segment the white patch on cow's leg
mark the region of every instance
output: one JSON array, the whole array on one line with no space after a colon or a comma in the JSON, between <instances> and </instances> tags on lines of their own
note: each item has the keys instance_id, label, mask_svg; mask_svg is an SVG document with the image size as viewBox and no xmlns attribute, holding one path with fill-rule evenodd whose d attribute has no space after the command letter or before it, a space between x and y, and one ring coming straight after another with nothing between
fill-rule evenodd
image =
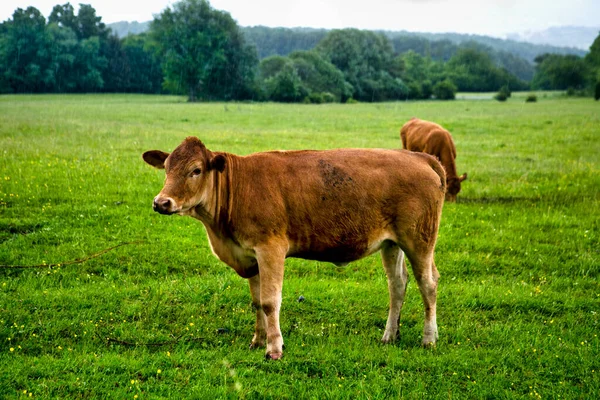
<instances>
[{"instance_id":1,"label":"white patch on cow's leg","mask_svg":"<svg viewBox=\"0 0 600 400\"><path fill-rule=\"evenodd\" d=\"M264 347L266 343L266 316L261 306L260 299L260 275L256 275L248 279L249 283L253 306L256 310L256 317L255 332L250 345L250 348Z\"/></svg>"},{"instance_id":2,"label":"white patch on cow's leg","mask_svg":"<svg viewBox=\"0 0 600 400\"><path fill-rule=\"evenodd\" d=\"M266 332L267 340L266 357L272 359L280 359L283 355L283 340L280 328L279 319L282 297L282 290L284 270L285 251L281 251L275 246L267 246L263 249L257 249L256 252L259 270L260 286L260 299L261 307L266 316Z\"/></svg>"},{"instance_id":3,"label":"white patch on cow's leg","mask_svg":"<svg viewBox=\"0 0 600 400\"><path fill-rule=\"evenodd\" d=\"M439 274L433 260L433 251L429 253L421 256L412 257L410 261L422 296L425 312L425 316L423 336L423 346L435 346L438 336L438 332L436 318L436 307L437 289Z\"/></svg>"},{"instance_id":4,"label":"white patch on cow's leg","mask_svg":"<svg viewBox=\"0 0 600 400\"><path fill-rule=\"evenodd\" d=\"M396 244L385 244L381 251L382 261L387 277L390 302L389 308L389 312L385 330L382 340L383 343L390 343L396 340L398 333L398 328L401 311L404 300L408 279L408 275L404 258L404 254Z\"/></svg>"}]
</instances>

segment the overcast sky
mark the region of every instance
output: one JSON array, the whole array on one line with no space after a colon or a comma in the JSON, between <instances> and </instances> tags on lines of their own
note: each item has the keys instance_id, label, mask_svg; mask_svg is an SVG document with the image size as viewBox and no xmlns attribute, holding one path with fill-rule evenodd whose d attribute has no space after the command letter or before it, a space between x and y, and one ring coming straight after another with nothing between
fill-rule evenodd
<instances>
[{"instance_id":1,"label":"overcast sky","mask_svg":"<svg viewBox=\"0 0 600 400\"><path fill-rule=\"evenodd\" d=\"M421 32L450 32L480 34L503 37L506 33L536 31L555 26L583 26L600 27L600 0L211 0L211 5L217 9L228 11L240 26L262 25L272 27L354 28L365 29L402 30ZM149 21L175 0L163 0L125 1L121 0L76 0L71 2L77 10L80 2L92 5L105 23L124 21ZM0 22L10 18L15 9L33 6L39 9L46 18L55 4L65 4L69 0L1 0L0 5Z\"/></svg>"}]
</instances>

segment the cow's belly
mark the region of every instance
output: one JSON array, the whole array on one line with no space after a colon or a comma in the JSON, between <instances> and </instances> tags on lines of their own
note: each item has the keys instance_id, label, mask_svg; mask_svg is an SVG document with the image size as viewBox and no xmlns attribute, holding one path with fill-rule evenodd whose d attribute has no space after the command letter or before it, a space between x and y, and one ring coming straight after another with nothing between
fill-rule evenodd
<instances>
[{"instance_id":1,"label":"cow's belly","mask_svg":"<svg viewBox=\"0 0 600 400\"><path fill-rule=\"evenodd\" d=\"M292 250L288 253L288 257L300 258L310 260L329 262L339 265L343 265L360 259L370 255L381 249L384 242L389 239L387 235L378 237L374 240L359 240L339 244L318 242L307 245L303 245L296 243L291 247Z\"/></svg>"}]
</instances>

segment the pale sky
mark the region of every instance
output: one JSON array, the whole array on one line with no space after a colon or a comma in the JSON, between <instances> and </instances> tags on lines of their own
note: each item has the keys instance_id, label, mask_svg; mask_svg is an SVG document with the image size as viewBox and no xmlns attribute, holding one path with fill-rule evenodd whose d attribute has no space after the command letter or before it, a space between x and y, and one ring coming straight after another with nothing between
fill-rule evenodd
<instances>
[{"instance_id":1,"label":"pale sky","mask_svg":"<svg viewBox=\"0 0 600 400\"><path fill-rule=\"evenodd\" d=\"M542 30L554 26L581 26L600 27L600 0L211 0L212 8L228 11L240 26L262 25L272 27L353 28L377 30L404 30L416 32L450 32L478 34L503 37L508 33ZM126 1L122 0L77 0L71 2L77 10L80 2L92 5L105 23L124 21L147 21L176 1L166 0ZM0 5L0 22L11 18L15 9L35 6L47 18L55 4L65 4L69 0L1 0Z\"/></svg>"}]
</instances>

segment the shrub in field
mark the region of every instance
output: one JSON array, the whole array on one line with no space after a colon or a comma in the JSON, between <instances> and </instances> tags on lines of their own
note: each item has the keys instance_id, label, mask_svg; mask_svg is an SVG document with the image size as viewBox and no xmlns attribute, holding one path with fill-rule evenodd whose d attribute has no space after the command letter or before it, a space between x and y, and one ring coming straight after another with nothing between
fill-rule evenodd
<instances>
[{"instance_id":1,"label":"shrub in field","mask_svg":"<svg viewBox=\"0 0 600 400\"><path fill-rule=\"evenodd\" d=\"M309 102L315 104L320 104L324 102L323 96L321 93L313 92L308 97Z\"/></svg>"},{"instance_id":2,"label":"shrub in field","mask_svg":"<svg viewBox=\"0 0 600 400\"><path fill-rule=\"evenodd\" d=\"M493 97L498 101L500 101L502 102L507 100L508 98L509 97L505 94L507 93L499 92Z\"/></svg>"},{"instance_id":3,"label":"shrub in field","mask_svg":"<svg viewBox=\"0 0 600 400\"><path fill-rule=\"evenodd\" d=\"M501 101L506 101L510 96L511 98L511 94L510 90L507 85L505 85L501 87L499 91L494 97L496 100Z\"/></svg>"},{"instance_id":4,"label":"shrub in field","mask_svg":"<svg viewBox=\"0 0 600 400\"><path fill-rule=\"evenodd\" d=\"M440 100L451 100L455 99L457 88L452 81L446 79L446 80L439 82L435 85L433 89L433 93L436 98Z\"/></svg>"},{"instance_id":5,"label":"shrub in field","mask_svg":"<svg viewBox=\"0 0 600 400\"><path fill-rule=\"evenodd\" d=\"M506 85L505 85L500 88L499 92L504 93L509 99L511 96L511 92L508 86Z\"/></svg>"},{"instance_id":6,"label":"shrub in field","mask_svg":"<svg viewBox=\"0 0 600 400\"><path fill-rule=\"evenodd\" d=\"M534 94L529 94L526 98L525 102L537 102L537 96Z\"/></svg>"},{"instance_id":7,"label":"shrub in field","mask_svg":"<svg viewBox=\"0 0 600 400\"><path fill-rule=\"evenodd\" d=\"M322 99L324 103L331 103L336 101L336 99L334 95L332 93L328 92L324 92L320 95L322 95Z\"/></svg>"}]
</instances>

